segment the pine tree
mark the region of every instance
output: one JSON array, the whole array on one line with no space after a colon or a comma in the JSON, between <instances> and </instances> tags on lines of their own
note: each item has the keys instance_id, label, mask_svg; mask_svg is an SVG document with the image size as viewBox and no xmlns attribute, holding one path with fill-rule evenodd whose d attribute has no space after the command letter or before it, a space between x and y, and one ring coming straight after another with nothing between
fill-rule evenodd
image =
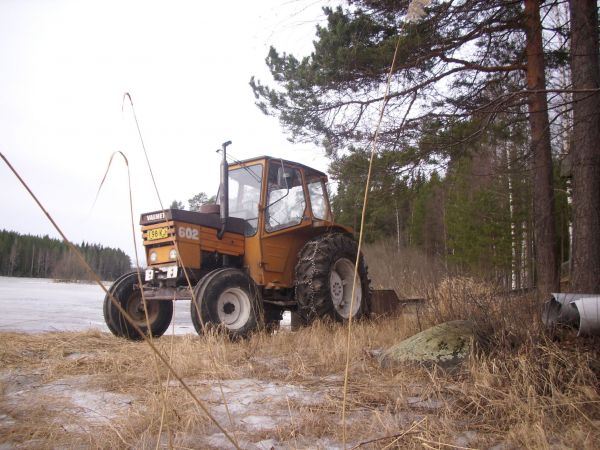
<instances>
[{"instance_id":1,"label":"pine tree","mask_svg":"<svg viewBox=\"0 0 600 450\"><path fill-rule=\"evenodd\" d=\"M574 93L573 115L574 119L572 160L573 166L573 254L572 289L581 292L600 293L600 92L600 81L597 2L593 0L570 0L570 5L572 38L571 65Z\"/></svg>"}]
</instances>

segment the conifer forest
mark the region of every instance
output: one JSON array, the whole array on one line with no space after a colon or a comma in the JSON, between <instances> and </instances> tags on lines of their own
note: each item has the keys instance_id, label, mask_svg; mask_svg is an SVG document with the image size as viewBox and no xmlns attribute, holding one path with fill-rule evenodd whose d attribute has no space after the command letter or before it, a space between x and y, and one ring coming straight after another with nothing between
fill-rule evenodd
<instances>
[{"instance_id":1,"label":"conifer forest","mask_svg":"<svg viewBox=\"0 0 600 450\"><path fill-rule=\"evenodd\" d=\"M0 235L0 276L47 278L54 278L64 280L87 280L89 276L83 267L64 242L45 236L41 237L21 234L16 232L1 230ZM77 247L86 260L102 280L113 280L131 269L131 261L129 256L121 250L83 242Z\"/></svg>"},{"instance_id":2,"label":"conifer forest","mask_svg":"<svg viewBox=\"0 0 600 450\"><path fill-rule=\"evenodd\" d=\"M450 272L475 274L496 282L508 289L538 289L546 293L568 285L575 292L600 292L600 89L597 1L484 0L446 1L390 1L350 0L339 6L326 8L327 24L317 27L313 53L300 58L272 46L266 60L274 81L268 82L253 77L250 83L260 110L279 119L292 141L317 143L331 157L330 174L337 185L333 202L338 221L359 228L370 154L377 133L364 236L371 241L387 239L399 247L415 247L443 263Z\"/></svg>"}]
</instances>

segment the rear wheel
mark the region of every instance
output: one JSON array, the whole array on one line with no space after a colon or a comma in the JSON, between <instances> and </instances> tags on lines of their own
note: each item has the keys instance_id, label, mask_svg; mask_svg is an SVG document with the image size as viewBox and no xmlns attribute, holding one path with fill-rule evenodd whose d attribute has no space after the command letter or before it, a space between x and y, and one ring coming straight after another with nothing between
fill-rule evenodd
<instances>
[{"instance_id":1,"label":"rear wheel","mask_svg":"<svg viewBox=\"0 0 600 450\"><path fill-rule=\"evenodd\" d=\"M223 329L233 337L246 337L252 332L259 328L263 315L258 291L252 279L243 271L236 269L218 269L206 275L194 288L194 297L191 307L191 319L198 334L202 334L205 329L214 327Z\"/></svg>"},{"instance_id":2,"label":"rear wheel","mask_svg":"<svg viewBox=\"0 0 600 450\"><path fill-rule=\"evenodd\" d=\"M116 322L112 320L111 313L111 307L112 303L109 296L107 294L103 303L103 315L107 326L113 335L117 335L121 332L120 328ZM121 276L114 281L108 291L114 295L115 290L118 289L118 285L125 279L130 276L130 272ZM132 272L135 274L137 272Z\"/></svg>"},{"instance_id":3,"label":"rear wheel","mask_svg":"<svg viewBox=\"0 0 600 450\"><path fill-rule=\"evenodd\" d=\"M318 318L328 317L337 321L345 321L351 317L355 319L365 316L369 312L370 298L369 279L362 254L359 260L357 277L353 290L354 266L358 251L357 244L351 237L338 233L324 235L308 241L300 252L295 274L296 278L296 299L298 303L298 313L308 321ZM354 290L354 299L351 298Z\"/></svg>"},{"instance_id":4,"label":"rear wheel","mask_svg":"<svg viewBox=\"0 0 600 450\"><path fill-rule=\"evenodd\" d=\"M131 272L120 277L111 287L109 291L115 298L145 336L151 334L155 337L162 336L167 329L172 319L173 311L172 301L146 301L146 310L144 308L144 303L142 298L141 291L137 285L138 281L138 272ZM140 340L144 337L128 322L111 300L109 295L105 295L103 309L105 321L109 329L115 336L127 338L133 340ZM148 322L146 318L146 311L148 315Z\"/></svg>"}]
</instances>

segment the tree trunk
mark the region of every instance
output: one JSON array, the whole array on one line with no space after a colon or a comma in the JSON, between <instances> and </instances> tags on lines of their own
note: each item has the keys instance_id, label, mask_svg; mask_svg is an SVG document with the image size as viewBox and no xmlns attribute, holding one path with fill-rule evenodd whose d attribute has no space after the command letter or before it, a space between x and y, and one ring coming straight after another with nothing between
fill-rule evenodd
<instances>
[{"instance_id":1,"label":"tree trunk","mask_svg":"<svg viewBox=\"0 0 600 450\"><path fill-rule=\"evenodd\" d=\"M529 122L531 133L531 145L533 168L534 226L536 254L537 290L543 297L552 291L558 290L559 284L555 246L555 235L553 189L553 175L547 100L545 92L545 67L542 43L542 33L540 15L540 0L525 0L525 20L527 64L527 88L532 91L528 96Z\"/></svg>"},{"instance_id":2,"label":"tree trunk","mask_svg":"<svg viewBox=\"0 0 600 450\"><path fill-rule=\"evenodd\" d=\"M16 237L12 244L11 249L9 256L8 277L13 276L14 270L18 265L19 261L19 255L20 251L19 247L19 243Z\"/></svg>"},{"instance_id":3,"label":"tree trunk","mask_svg":"<svg viewBox=\"0 0 600 450\"><path fill-rule=\"evenodd\" d=\"M509 290L514 289L519 289L519 283L517 257L517 250L518 246L517 241L515 217L515 209L514 188L512 180L511 161L509 150L510 144L506 142L502 145L501 161L502 171L506 173L504 185L508 193L508 204L510 229L511 255L510 274L508 288Z\"/></svg>"},{"instance_id":4,"label":"tree trunk","mask_svg":"<svg viewBox=\"0 0 600 450\"><path fill-rule=\"evenodd\" d=\"M572 159L573 210L573 241L571 287L574 292L600 293L600 94L596 92L575 92L573 96L573 111L574 117ZM590 89L599 89L600 83L598 29L598 21L596 0L570 0L571 28L571 69L574 90Z\"/></svg>"}]
</instances>

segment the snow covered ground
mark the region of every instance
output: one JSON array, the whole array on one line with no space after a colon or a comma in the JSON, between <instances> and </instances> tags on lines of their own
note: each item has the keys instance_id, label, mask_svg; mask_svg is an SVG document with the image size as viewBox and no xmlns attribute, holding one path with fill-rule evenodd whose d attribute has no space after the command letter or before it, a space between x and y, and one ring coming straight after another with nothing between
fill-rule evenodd
<instances>
[{"instance_id":1,"label":"snow covered ground","mask_svg":"<svg viewBox=\"0 0 600 450\"><path fill-rule=\"evenodd\" d=\"M90 329L98 329L109 332L103 317L102 306L105 294L98 285L94 284L56 282L50 279L17 278L13 277L0 277L0 331L42 332L47 331L78 331ZM190 316L190 301L177 301L175 305L175 334L195 333Z\"/></svg>"},{"instance_id":2,"label":"snow covered ground","mask_svg":"<svg viewBox=\"0 0 600 450\"><path fill-rule=\"evenodd\" d=\"M40 332L51 331L81 331L91 329L97 329L108 332L103 316L102 307L105 293L97 284L56 282L51 279L0 277L0 331ZM175 334L180 335L195 332L190 315L190 301L181 300L174 303L174 310ZM284 316L282 326L289 327L290 319L289 313Z\"/></svg>"}]
</instances>

